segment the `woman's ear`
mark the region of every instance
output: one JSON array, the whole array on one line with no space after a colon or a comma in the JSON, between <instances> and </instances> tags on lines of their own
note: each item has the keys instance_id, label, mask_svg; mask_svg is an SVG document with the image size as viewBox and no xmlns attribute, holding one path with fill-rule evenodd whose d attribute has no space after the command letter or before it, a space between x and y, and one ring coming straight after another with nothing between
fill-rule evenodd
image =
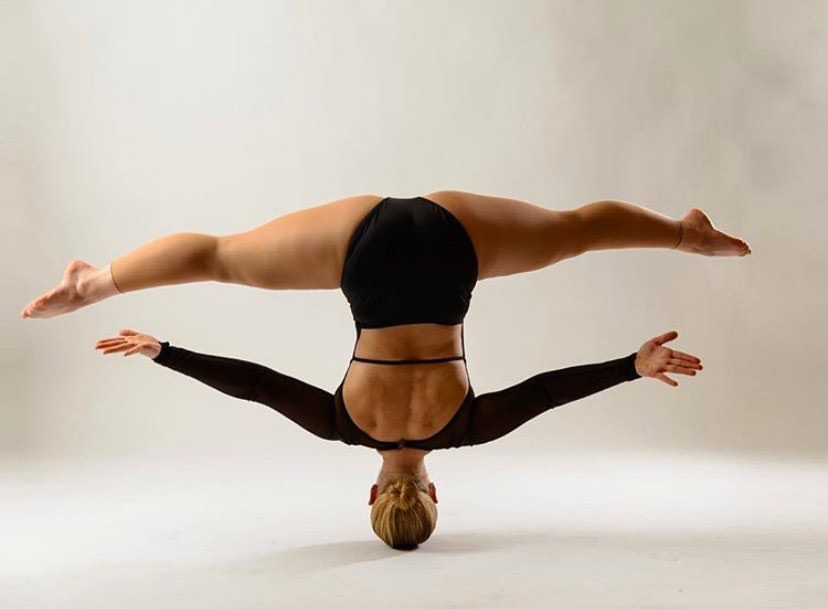
<instances>
[{"instance_id":1,"label":"woman's ear","mask_svg":"<svg viewBox=\"0 0 828 609\"><path fill-rule=\"evenodd\" d=\"M369 505L373 505L373 504L376 500L377 496L378 486L377 484L373 484L371 488L369 501Z\"/></svg>"},{"instance_id":2,"label":"woman's ear","mask_svg":"<svg viewBox=\"0 0 828 609\"><path fill-rule=\"evenodd\" d=\"M439 503L438 502L436 492L436 488L434 484L435 483L430 482L429 485L429 493L431 496L435 504Z\"/></svg>"}]
</instances>

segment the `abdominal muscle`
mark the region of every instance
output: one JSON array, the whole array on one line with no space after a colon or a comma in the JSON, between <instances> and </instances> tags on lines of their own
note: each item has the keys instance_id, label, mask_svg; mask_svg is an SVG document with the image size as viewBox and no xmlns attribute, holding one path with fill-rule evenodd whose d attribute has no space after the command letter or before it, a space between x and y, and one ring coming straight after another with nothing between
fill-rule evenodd
<instances>
[{"instance_id":1,"label":"abdominal muscle","mask_svg":"<svg viewBox=\"0 0 828 609\"><path fill-rule=\"evenodd\" d=\"M351 361L343 381L342 394L349 415L358 427L378 441L416 440L428 438L442 429L453 417L468 391L468 379L464 361L460 359L445 362L392 365L355 361ZM448 326L437 324L406 324L408 325L373 329L363 328L355 352L356 356L382 360L435 358L461 355L460 325Z\"/></svg>"}]
</instances>

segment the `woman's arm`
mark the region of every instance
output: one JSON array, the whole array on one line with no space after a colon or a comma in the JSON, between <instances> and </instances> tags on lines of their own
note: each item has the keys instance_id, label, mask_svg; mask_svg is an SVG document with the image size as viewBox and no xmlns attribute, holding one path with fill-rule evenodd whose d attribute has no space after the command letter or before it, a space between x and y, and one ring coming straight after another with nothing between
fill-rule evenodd
<instances>
[{"instance_id":1,"label":"woman's arm","mask_svg":"<svg viewBox=\"0 0 828 609\"><path fill-rule=\"evenodd\" d=\"M571 367L539 373L513 386L500 390L476 395L472 410L471 421L465 443L469 445L478 445L504 436L531 419L553 408L582 398L626 381L641 378L635 368L636 352L624 357L603 362Z\"/></svg>"},{"instance_id":2,"label":"woman's arm","mask_svg":"<svg viewBox=\"0 0 828 609\"><path fill-rule=\"evenodd\" d=\"M331 440L339 440L335 424L334 395L327 391L259 364L243 360L195 352L160 341L150 336L129 330L130 334L118 338L104 339L97 344L97 348L105 348L104 353L123 351L128 355L137 352L147 355L156 363L191 377L230 396L267 405L320 438Z\"/></svg>"},{"instance_id":3,"label":"woman's arm","mask_svg":"<svg viewBox=\"0 0 828 609\"><path fill-rule=\"evenodd\" d=\"M656 378L674 386L676 382L665 376L664 371L693 375L702 368L700 360L694 356L664 347L663 343L676 337L678 332L672 331L645 342L639 350L623 357L603 362L576 366L540 373L506 389L482 394L475 397L470 425L464 445L477 445L502 437L529 420L550 409L574 401L624 382L647 376Z\"/></svg>"}]
</instances>

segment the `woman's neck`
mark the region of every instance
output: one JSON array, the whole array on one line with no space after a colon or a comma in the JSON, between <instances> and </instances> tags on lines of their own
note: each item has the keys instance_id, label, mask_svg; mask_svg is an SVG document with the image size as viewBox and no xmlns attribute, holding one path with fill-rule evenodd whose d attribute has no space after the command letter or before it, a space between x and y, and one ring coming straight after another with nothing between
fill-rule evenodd
<instances>
[{"instance_id":1,"label":"woman's neck","mask_svg":"<svg viewBox=\"0 0 828 609\"><path fill-rule=\"evenodd\" d=\"M429 481L424 462L424 458L428 451L414 449L404 448L399 450L379 451L383 459L383 463L377 478L377 483L381 489L389 482L399 478L405 475L415 476L420 479L424 486L428 486Z\"/></svg>"}]
</instances>

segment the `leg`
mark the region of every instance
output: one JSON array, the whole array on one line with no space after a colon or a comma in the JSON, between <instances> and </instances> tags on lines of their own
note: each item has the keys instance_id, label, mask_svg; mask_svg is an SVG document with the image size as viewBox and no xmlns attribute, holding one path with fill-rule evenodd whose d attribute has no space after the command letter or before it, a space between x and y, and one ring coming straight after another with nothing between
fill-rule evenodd
<instances>
[{"instance_id":1,"label":"leg","mask_svg":"<svg viewBox=\"0 0 828 609\"><path fill-rule=\"evenodd\" d=\"M616 201L600 201L569 210L555 210L518 200L451 190L432 192L424 197L446 208L464 225L475 247L479 263L478 280L536 270L592 250L616 248L649 247L675 248L681 251L711 255L743 255L751 251L745 242L715 230L703 211L694 208L678 221L638 205Z\"/></svg>"},{"instance_id":2,"label":"leg","mask_svg":"<svg viewBox=\"0 0 828 609\"><path fill-rule=\"evenodd\" d=\"M682 236L681 220L674 219L645 207L621 201L600 201L581 206L576 211L580 221L581 252L605 249L616 249L642 247L669 248L673 249L678 246Z\"/></svg>"},{"instance_id":3,"label":"leg","mask_svg":"<svg viewBox=\"0 0 828 609\"><path fill-rule=\"evenodd\" d=\"M151 241L128 253L115 259L110 263L111 277L119 293L134 291L159 286L202 281L219 280L218 249L220 237L207 234L186 232L167 235Z\"/></svg>"},{"instance_id":4,"label":"leg","mask_svg":"<svg viewBox=\"0 0 828 609\"><path fill-rule=\"evenodd\" d=\"M689 253L696 253L711 256L743 256L751 253L749 245L743 240L729 235L715 228L706 214L701 209L693 208L679 220L674 219L640 205L623 201L609 200L591 203L578 208L576 212L580 219L580 233L582 240L582 251L650 247L675 249Z\"/></svg>"},{"instance_id":5,"label":"leg","mask_svg":"<svg viewBox=\"0 0 828 609\"><path fill-rule=\"evenodd\" d=\"M366 212L382 198L377 195L359 195L290 213L249 231L222 236L193 233L176 233L156 239L114 260L107 266L99 269L81 260L73 260L66 269L61 283L51 291L26 305L22 317L50 317L69 312L116 294L159 286L210 280L273 289L313 289L338 288L345 250L352 231Z\"/></svg>"},{"instance_id":6,"label":"leg","mask_svg":"<svg viewBox=\"0 0 828 609\"><path fill-rule=\"evenodd\" d=\"M221 237L218 246L218 267L221 281L269 289L338 289L348 243L358 223L383 197L371 193L342 199L322 205L297 211L280 217L249 231Z\"/></svg>"},{"instance_id":7,"label":"leg","mask_svg":"<svg viewBox=\"0 0 828 609\"><path fill-rule=\"evenodd\" d=\"M464 227L473 243L478 260L478 280L538 270L556 262L582 253L578 227L579 219L574 210L558 211L514 199L476 194L462 191L446 190L430 193L424 197L445 208L455 216Z\"/></svg>"}]
</instances>

